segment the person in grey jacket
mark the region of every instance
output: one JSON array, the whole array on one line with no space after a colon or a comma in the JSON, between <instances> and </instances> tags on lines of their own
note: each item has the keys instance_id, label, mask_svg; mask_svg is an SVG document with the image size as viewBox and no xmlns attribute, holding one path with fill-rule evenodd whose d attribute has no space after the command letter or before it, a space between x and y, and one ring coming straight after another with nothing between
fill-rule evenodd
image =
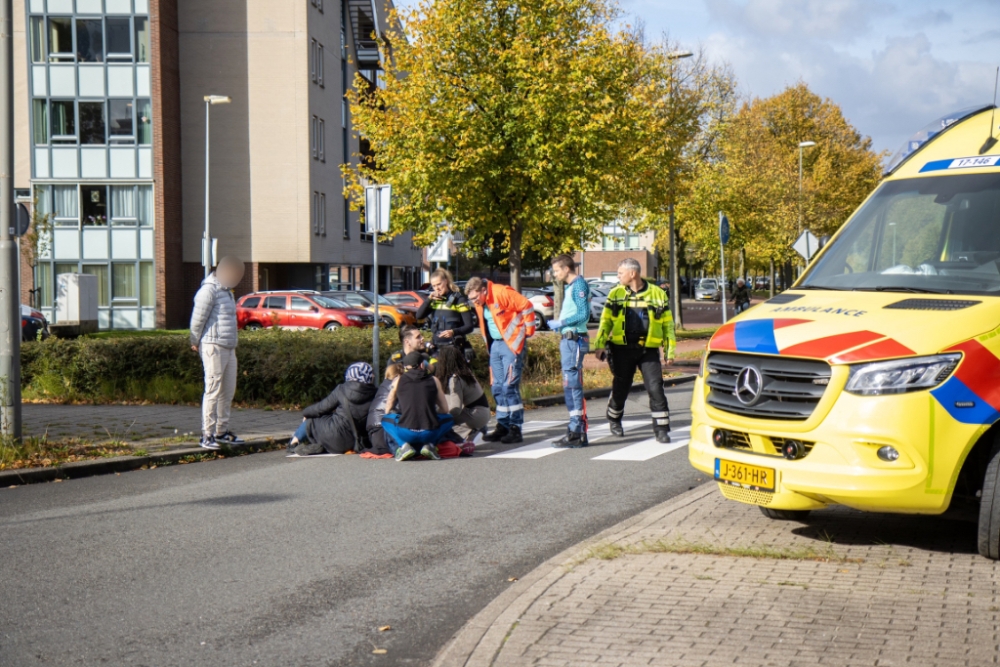
<instances>
[{"instance_id":1,"label":"person in grey jacket","mask_svg":"<svg viewBox=\"0 0 1000 667\"><path fill-rule=\"evenodd\" d=\"M207 449L219 449L220 444L243 444L242 440L229 429L231 405L235 393L237 377L237 322L235 298L231 290L243 279L244 263L236 257L227 256L221 259L216 270L206 278L195 296L190 326L192 350L200 353L204 367L205 387L202 410L203 419L201 446Z\"/></svg>"}]
</instances>

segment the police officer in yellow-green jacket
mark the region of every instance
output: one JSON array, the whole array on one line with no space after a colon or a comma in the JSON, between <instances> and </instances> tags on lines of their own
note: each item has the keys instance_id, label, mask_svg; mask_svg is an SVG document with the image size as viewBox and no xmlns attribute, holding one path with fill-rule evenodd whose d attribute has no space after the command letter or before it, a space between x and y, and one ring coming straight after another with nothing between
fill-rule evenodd
<instances>
[{"instance_id":1,"label":"police officer in yellow-green jacket","mask_svg":"<svg viewBox=\"0 0 1000 667\"><path fill-rule=\"evenodd\" d=\"M626 258L619 263L617 272L619 284L610 290L602 313L598 335L595 344L598 360L607 358L613 377L612 393L608 403L607 412L612 435L624 436L622 421L625 405L637 367L641 370L651 409L655 439L661 443L670 443L669 409L663 386L660 347L666 347L667 364L674 363L676 343L673 319L666 292L641 278L641 267L636 259Z\"/></svg>"}]
</instances>

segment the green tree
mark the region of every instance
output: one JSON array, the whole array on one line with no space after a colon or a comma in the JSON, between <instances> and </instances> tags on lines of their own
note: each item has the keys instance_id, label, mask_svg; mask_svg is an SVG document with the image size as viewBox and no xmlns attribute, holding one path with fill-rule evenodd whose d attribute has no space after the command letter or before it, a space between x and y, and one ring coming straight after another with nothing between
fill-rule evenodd
<instances>
[{"instance_id":1,"label":"green tree","mask_svg":"<svg viewBox=\"0 0 1000 667\"><path fill-rule=\"evenodd\" d=\"M677 111L676 98L663 94L670 82L663 55L646 50L640 31L618 29L617 9L607 0L425 0L414 10L400 15L407 34L390 30L382 44L385 67L384 88L373 86L359 75L348 97L356 130L372 150L343 169L353 207L361 207L363 182L390 182L394 187L393 232L413 230L417 244L431 243L441 224L464 233L471 247L490 246L498 233L508 261L513 285L518 288L526 247L545 257L578 247L579 239L597 240L602 226L618 218L625 208L644 205L656 190L651 185L667 148L677 153L686 140L670 121Z\"/></svg>"},{"instance_id":2,"label":"green tree","mask_svg":"<svg viewBox=\"0 0 1000 667\"><path fill-rule=\"evenodd\" d=\"M880 180L883 155L873 152L870 138L862 136L844 117L838 105L811 92L802 82L772 97L748 101L721 126L713 158L697 165L690 194L682 199L676 213L683 237L709 266L717 266L719 258L717 227L718 210L726 211L733 225L729 248L735 252L745 248L751 265L762 269L772 258L779 263L794 260L797 256L791 247L799 232L799 211L801 205L803 226L819 236L835 233ZM803 190L800 198L798 168L799 142L816 141L816 146L805 149L803 163Z\"/></svg>"}]
</instances>

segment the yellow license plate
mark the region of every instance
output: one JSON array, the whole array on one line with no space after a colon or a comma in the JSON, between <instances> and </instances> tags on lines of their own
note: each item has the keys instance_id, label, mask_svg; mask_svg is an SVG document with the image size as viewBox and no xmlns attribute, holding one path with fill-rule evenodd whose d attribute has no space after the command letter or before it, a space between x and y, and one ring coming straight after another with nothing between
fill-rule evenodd
<instances>
[{"instance_id":1,"label":"yellow license plate","mask_svg":"<svg viewBox=\"0 0 1000 667\"><path fill-rule=\"evenodd\" d=\"M714 480L755 490L774 492L775 488L775 470L721 459L715 459Z\"/></svg>"}]
</instances>

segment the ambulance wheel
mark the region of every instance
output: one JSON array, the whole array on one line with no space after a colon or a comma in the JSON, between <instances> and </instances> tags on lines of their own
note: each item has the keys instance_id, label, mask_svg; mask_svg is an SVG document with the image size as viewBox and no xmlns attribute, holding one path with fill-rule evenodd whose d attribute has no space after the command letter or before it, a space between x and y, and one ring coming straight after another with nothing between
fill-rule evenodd
<instances>
[{"instance_id":1,"label":"ambulance wheel","mask_svg":"<svg viewBox=\"0 0 1000 667\"><path fill-rule=\"evenodd\" d=\"M1000 442L993 446L986 469L981 494L978 524L978 551L983 556L995 560L1000 558Z\"/></svg>"},{"instance_id":2,"label":"ambulance wheel","mask_svg":"<svg viewBox=\"0 0 1000 667\"><path fill-rule=\"evenodd\" d=\"M810 514L810 510L778 510L760 506L761 512L767 517L774 520L791 521L802 521Z\"/></svg>"}]
</instances>

